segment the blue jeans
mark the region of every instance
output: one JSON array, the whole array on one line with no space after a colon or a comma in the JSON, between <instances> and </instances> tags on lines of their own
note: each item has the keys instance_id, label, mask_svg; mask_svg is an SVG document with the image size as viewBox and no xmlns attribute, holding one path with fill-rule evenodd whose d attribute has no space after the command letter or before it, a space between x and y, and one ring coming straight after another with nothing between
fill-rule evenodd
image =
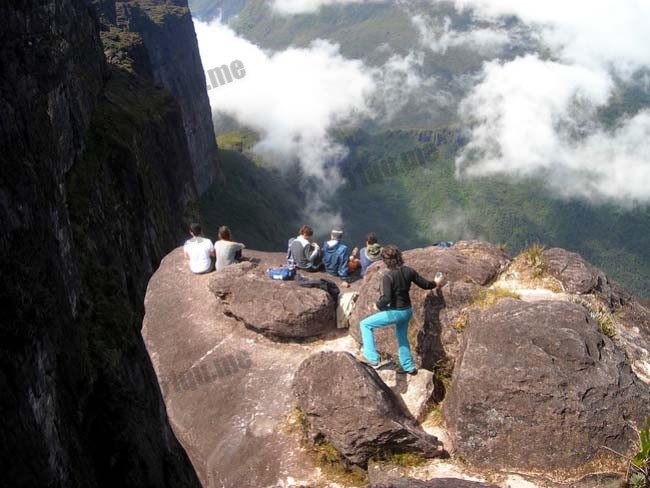
<instances>
[{"instance_id":1,"label":"blue jeans","mask_svg":"<svg viewBox=\"0 0 650 488\"><path fill-rule=\"evenodd\" d=\"M408 330L409 322L413 312L411 307L405 309L380 311L364 319L360 322L360 327L363 345L363 354L367 360L374 364L379 362L379 356L375 347L373 329L385 327L395 323L395 334L397 339L399 359L401 367L406 371L410 371L416 368L412 359L408 337Z\"/></svg>"}]
</instances>

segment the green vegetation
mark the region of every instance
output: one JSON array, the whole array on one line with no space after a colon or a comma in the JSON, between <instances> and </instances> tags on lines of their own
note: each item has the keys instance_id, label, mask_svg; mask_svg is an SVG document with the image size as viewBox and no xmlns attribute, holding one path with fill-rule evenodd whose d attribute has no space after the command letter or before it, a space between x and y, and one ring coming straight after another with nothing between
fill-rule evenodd
<instances>
[{"instance_id":1,"label":"green vegetation","mask_svg":"<svg viewBox=\"0 0 650 488\"><path fill-rule=\"evenodd\" d=\"M213 185L200 199L200 215L208 236L215 236L220 225L227 225L232 229L234 239L245 243L250 249L286 252L287 241L290 237L295 236L300 225L302 202L302 196L298 189L298 183L283 175L280 171L263 166L238 150L230 150L220 149L220 163L225 182ZM239 139L232 133L217 141L227 147L252 144L252 140L248 134L242 134Z\"/></svg>"},{"instance_id":2,"label":"green vegetation","mask_svg":"<svg viewBox=\"0 0 650 488\"><path fill-rule=\"evenodd\" d=\"M531 270L532 278L542 278L546 274L547 270L542 255L545 248L542 244L535 244L522 251L521 256L525 263Z\"/></svg>"},{"instance_id":3,"label":"green vegetation","mask_svg":"<svg viewBox=\"0 0 650 488\"><path fill-rule=\"evenodd\" d=\"M489 288L480 288L469 305L471 307L476 307L484 309L492 307L498 303L502 298L510 298L521 299L521 296L516 292L500 287L493 287Z\"/></svg>"},{"instance_id":4,"label":"green vegetation","mask_svg":"<svg viewBox=\"0 0 650 488\"><path fill-rule=\"evenodd\" d=\"M382 243L392 242L404 249L426 246L436 241L476 238L498 243L516 253L522 251L525 264L542 280L537 285L561 292L560 287L548 281L541 255L544 246L560 247L577 252L640 296L650 296L650 252L645 237L650 226L650 209L641 208L625 210L612 205L591 205L578 201L565 201L552 198L538 180L512 181L498 178L456 179L454 162L453 129L441 128L443 143L421 142L423 130L391 130L372 133L360 130L340 130L336 136L351 149L349 156L343 164L342 171L348 182L335 196L333 204L342 214L348 243L360 246L369 230L377 232ZM248 151L257 139L248 131L231 131L219 137L225 183L216 185L200 200L200 212L210 236L223 224L231 225L236 237L253 249L285 251L287 239L295 233L301 219L301 210L305 196L300 190L299 175L292 180L251 157Z\"/></svg>"},{"instance_id":5,"label":"green vegetation","mask_svg":"<svg viewBox=\"0 0 650 488\"><path fill-rule=\"evenodd\" d=\"M325 440L320 440L315 443L313 447L313 451L315 455L317 464L321 469L328 480L344 484L345 486L356 487L365 486L368 482L368 476L366 471L359 467L348 462L342 454L330 443Z\"/></svg>"},{"instance_id":6,"label":"green vegetation","mask_svg":"<svg viewBox=\"0 0 650 488\"><path fill-rule=\"evenodd\" d=\"M615 323L612 316L608 311L603 308L595 312L592 312L591 317L598 321L600 325L602 333L607 336L611 338L616 335L616 330Z\"/></svg>"},{"instance_id":7,"label":"green vegetation","mask_svg":"<svg viewBox=\"0 0 650 488\"><path fill-rule=\"evenodd\" d=\"M220 149L232 151L245 152L252 160L252 156L247 152L258 142L259 138L258 136L254 131L243 129L239 130L233 130L222 134L217 137L217 144Z\"/></svg>"},{"instance_id":8,"label":"green vegetation","mask_svg":"<svg viewBox=\"0 0 650 488\"><path fill-rule=\"evenodd\" d=\"M237 17L232 19L230 23L235 30L254 42L272 49L283 49L291 45L303 47L316 39L329 39L340 44L344 56L352 58L370 58L371 65L375 60L374 55L386 59L387 53L377 53L376 47L385 42L406 51L417 42L417 35L406 12L389 3L372 3L345 5L329 5L322 7L316 14L306 14L287 16L275 15L265 0L253 0L247 2Z\"/></svg>"},{"instance_id":9,"label":"green vegetation","mask_svg":"<svg viewBox=\"0 0 650 488\"><path fill-rule=\"evenodd\" d=\"M467 326L469 319L469 313L467 310L463 310L454 321L453 321L451 325L453 329L460 333L464 331Z\"/></svg>"},{"instance_id":10,"label":"green vegetation","mask_svg":"<svg viewBox=\"0 0 650 488\"><path fill-rule=\"evenodd\" d=\"M422 247L436 241L475 238L501 243L515 253L527 248L538 274L543 275L544 267L538 254L542 249L528 243L542 243L549 247L562 247L576 252L643 297L650 295L650 250L644 241L650 222L650 208L622 209L613 205L591 205L584 202L559 200L548 194L541 182L533 179L515 181L502 178L456 179L453 144L420 143L418 139L419 131L387 131L356 139L359 145L353 148L343 171L350 182L336 196L342 210L348 238L359 244L368 230L376 230L382 242L393 242L404 248ZM418 150L426 157L422 164L407 164L403 155ZM396 154L384 149L399 139L399 149Z\"/></svg>"},{"instance_id":11,"label":"green vegetation","mask_svg":"<svg viewBox=\"0 0 650 488\"><path fill-rule=\"evenodd\" d=\"M615 336L617 332L616 322L610 310L593 296L584 297L573 296L569 298L571 302L581 305L588 311L591 319L596 320L599 324L603 334L611 338Z\"/></svg>"},{"instance_id":12,"label":"green vegetation","mask_svg":"<svg viewBox=\"0 0 650 488\"><path fill-rule=\"evenodd\" d=\"M342 168L349 182L336 197L336 204L343 212L347 240L359 245L369 229L377 231L382 241L395 243L405 248L427 245L434 241L479 238L505 245L514 255L534 243L576 251L630 289L643 296L650 296L650 251L647 245L647 230L650 225L650 207L623 208L610 204L598 204L559 198L549 193L540 179L513 180L503 176L457 180L454 163L456 144L453 138L424 142L417 137L423 128L454 131L457 115L455 103L463 94L453 77L479 71L484 59L475 49L451 46L447 52L424 56L422 76L436 76L436 88L453 102L431 106L419 98L408 105L393 119L367 131L339 130L336 135L351 151ZM266 0L191 0L192 11L203 20L214 17L220 8L233 28L241 35L264 48L284 49L290 46L304 47L317 38L339 43L343 56L377 66L394 54L406 55L418 42L418 33L405 10L392 2L373 2L325 6L313 14L275 15ZM598 113L605 125L614 127L621 116L635 114L642 107L650 105L650 97L642 79L616 91L608 107ZM456 13L452 5L443 2L422 12L440 21L446 16L461 30L477 20L467 13ZM245 230L266 248L284 248L285 236L270 236L269 229L265 234L273 240L264 243L259 233ZM534 39L528 39L501 56L505 59L521 54L527 45L539 47ZM412 164L407 156L419 149L426 159ZM224 136L223 149L238 151L229 136ZM277 195L281 203L295 197L295 195ZM544 267L532 264L541 276ZM275 212L267 208L262 217ZM290 221L297 216L291 214L286 216ZM204 206L203 211L216 212Z\"/></svg>"},{"instance_id":13,"label":"green vegetation","mask_svg":"<svg viewBox=\"0 0 650 488\"><path fill-rule=\"evenodd\" d=\"M378 456L375 460L403 468L416 467L426 464L427 460L420 455L413 453L398 453L386 452Z\"/></svg>"},{"instance_id":14,"label":"green vegetation","mask_svg":"<svg viewBox=\"0 0 650 488\"><path fill-rule=\"evenodd\" d=\"M287 416L284 431L298 437L303 448L312 454L315 463L320 468L327 479L351 487L360 487L365 486L368 482L367 472L359 467L350 463L338 450L335 446L322 437L318 438L313 444L308 438L308 421L305 413L296 405Z\"/></svg>"}]
</instances>

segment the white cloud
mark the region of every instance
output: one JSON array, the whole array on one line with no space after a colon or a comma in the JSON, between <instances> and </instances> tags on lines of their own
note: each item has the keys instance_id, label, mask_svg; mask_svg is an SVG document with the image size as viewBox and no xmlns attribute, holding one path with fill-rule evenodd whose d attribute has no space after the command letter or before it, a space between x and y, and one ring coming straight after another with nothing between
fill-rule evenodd
<instances>
[{"instance_id":1,"label":"white cloud","mask_svg":"<svg viewBox=\"0 0 650 488\"><path fill-rule=\"evenodd\" d=\"M211 104L215 110L233 117L241 124L255 129L262 138L252 150L277 167L287 167L299 161L304 173L321 181L317 193L310 200L309 212L322 211L321 219L338 223L336 214L326 215L324 201L342 182L335 164L347 154L346 148L334 142L329 135L330 129L343 122L364 116L371 112L366 100L375 89L375 82L361 61L345 59L340 53L337 45L321 40L315 41L307 48L292 48L279 52L265 52L257 46L238 36L228 27L218 22L207 24L194 22L204 69L208 70L238 60L242 62L246 71L245 76L208 91Z\"/></svg>"},{"instance_id":2,"label":"white cloud","mask_svg":"<svg viewBox=\"0 0 650 488\"><path fill-rule=\"evenodd\" d=\"M346 149L334 143L327 132L338 123L370 113L366 98L375 90L375 83L360 61L346 59L338 52L338 46L325 41L314 41L309 48L292 48L276 53L266 53L257 46L238 36L225 25L216 22L209 25L195 23L203 64L206 70L240 59L246 70L245 77L209 90L210 101L214 109L232 116L240 123L256 129L262 136L255 150L279 165L287 166L299 159L308 175L324 177L324 164L342 158Z\"/></svg>"},{"instance_id":3,"label":"white cloud","mask_svg":"<svg viewBox=\"0 0 650 488\"><path fill-rule=\"evenodd\" d=\"M568 2L561 0L549 0L542 2L535 0L456 0L456 5L460 8L474 8L477 14L492 18L505 15L515 15L526 23L535 25L542 30L544 39L567 62L593 67L612 66L624 73L629 73L641 67L650 65L650 50L646 49L650 42L650 2L639 0L575 0Z\"/></svg>"},{"instance_id":4,"label":"white cloud","mask_svg":"<svg viewBox=\"0 0 650 488\"><path fill-rule=\"evenodd\" d=\"M499 56L507 45L523 46L521 40L533 36L536 42L525 45L530 54L510 60L495 59L484 64L483 72L463 75L454 81L468 95L460 105L460 117L469 130L469 143L456 162L459 175L503 174L525 176L544 176L553 190L566 197L578 196L596 200L606 198L625 203L650 202L650 184L644 190L642 182L649 181L650 140L647 136L648 113L631 114L617 121L615 129L606 129L599 121L599 110L605 108L621 85L630 82L638 71L650 68L650 1L630 0L546 0L454 0L457 9L471 9L473 24L458 32L449 18L436 26L426 11L414 16L418 4L399 0L419 32L421 45L440 55L459 46L489 58ZM336 44L320 40L303 49L291 48L281 52L265 52L218 23L212 27L196 24L204 67L211 68L240 58L248 71L245 78L209 91L213 107L258 130L263 138L255 149L280 166L299 160L306 173L330 182L333 188L341 182L334 165L347 151L328 136L329 130L344 121L358 121L368 117L380 123L388 122L416 96L421 105L435 110L450 101L434 79L423 76L424 58L418 50L404 56L391 56L383 67L374 68L342 56ZM271 0L276 11L286 14L314 12L324 4L355 3L360 0ZM650 91L648 75L636 77L636 83ZM521 22L513 28L503 16L517 16ZM322 208L326 195L314 207Z\"/></svg>"},{"instance_id":5,"label":"white cloud","mask_svg":"<svg viewBox=\"0 0 650 488\"><path fill-rule=\"evenodd\" d=\"M461 208L452 208L441 212L437 212L432 216L431 225L432 234L436 239L443 240L472 240L470 239L487 240L473 230L467 215Z\"/></svg>"},{"instance_id":6,"label":"white cloud","mask_svg":"<svg viewBox=\"0 0 650 488\"><path fill-rule=\"evenodd\" d=\"M435 53L445 54L449 48L459 47L460 46L473 49L483 54L495 53L502 47L510 42L510 34L506 29L498 27L488 28L478 28L465 31L457 31L452 29L452 22L449 17L445 17L442 25L429 21L423 15L417 14L410 18L412 22L419 31L421 43L430 49Z\"/></svg>"},{"instance_id":7,"label":"white cloud","mask_svg":"<svg viewBox=\"0 0 650 488\"><path fill-rule=\"evenodd\" d=\"M424 83L433 83L421 79L417 71L422 63L422 55L391 56L383 67L369 67L359 60L347 59L340 54L338 45L322 40L315 40L308 48L291 48L277 52L266 52L247 40L237 36L229 27L218 22L208 24L194 22L204 69L209 70L240 60L244 67L245 76L207 91L214 110L232 117L240 124L253 128L260 134L260 141L252 150L267 162L281 168L287 168L298 162L304 173L318 180L317 190L308 202L306 212L309 216L317 216L325 228L340 224L338 214L327 211L327 200L343 182L336 165L347 155L347 148L335 142L330 135L331 130L338 126L371 118L388 120L409 101L411 94Z\"/></svg>"},{"instance_id":8,"label":"white cloud","mask_svg":"<svg viewBox=\"0 0 650 488\"><path fill-rule=\"evenodd\" d=\"M607 198L626 205L650 202L650 170L650 112L644 111L619 120L615 129L606 129L599 121L598 110L607 106L619 84L630 82L634 74L650 65L650 3L633 0L604 0L561 2L557 0L542 2L531 0L455 0L458 7L474 9L472 14L488 22L504 15L514 15L537 31L552 60L546 55L529 55L509 61L493 61L486 63L480 80L461 105L461 117L470 127L470 141L457 160L458 173L468 175L508 174L522 176L543 176L554 191L565 197L579 197L597 201Z\"/></svg>"},{"instance_id":9,"label":"white cloud","mask_svg":"<svg viewBox=\"0 0 650 488\"><path fill-rule=\"evenodd\" d=\"M382 122L388 122L409 103L413 95L417 93L422 97L422 89L433 92L436 81L432 78L425 79L419 74L424 61L424 54L412 52L405 56L392 55L382 67L371 69L372 77L376 80L377 88L372 99L372 105L375 111L374 116Z\"/></svg>"}]
</instances>

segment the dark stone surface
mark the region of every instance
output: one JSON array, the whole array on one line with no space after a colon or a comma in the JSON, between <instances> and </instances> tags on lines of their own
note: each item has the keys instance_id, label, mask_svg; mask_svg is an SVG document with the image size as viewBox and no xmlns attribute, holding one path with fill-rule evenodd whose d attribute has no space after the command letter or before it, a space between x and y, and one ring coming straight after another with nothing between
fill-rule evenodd
<instances>
[{"instance_id":1,"label":"dark stone surface","mask_svg":"<svg viewBox=\"0 0 650 488\"><path fill-rule=\"evenodd\" d=\"M582 306L566 302L549 302L527 303L512 299L504 299L491 309L472 315L463 336L461 353L454 370L452 385L443 405L443 414L458 453L476 465L493 468L550 470L580 466L601 452L602 445L622 452L627 452L635 436L628 422L639 422L650 413L650 393L632 372L624 354L601 331Z\"/></svg>"},{"instance_id":2,"label":"dark stone surface","mask_svg":"<svg viewBox=\"0 0 650 488\"><path fill-rule=\"evenodd\" d=\"M150 63L152 75L156 84L168 90L180 108L182 123L196 190L200 196L216 181L219 174L217 148L203 68L198 53L198 46L191 15L186 0L174 0L168 3L156 2L152 5L142 5L138 2L121 2L116 21L120 29L136 33L141 37Z\"/></svg>"},{"instance_id":3,"label":"dark stone surface","mask_svg":"<svg viewBox=\"0 0 650 488\"><path fill-rule=\"evenodd\" d=\"M294 379L293 390L298 402L308 421L310 434L313 439L324 438L352 463L364 466L372 456L381 451L418 453L426 457L437 457L445 454L441 444L435 437L427 434L405 413L394 394L372 369L360 363L347 352L321 352L311 356L302 363Z\"/></svg>"},{"instance_id":4,"label":"dark stone surface","mask_svg":"<svg viewBox=\"0 0 650 488\"><path fill-rule=\"evenodd\" d=\"M439 362L454 358L458 349L458 335L452 326L462 308L470 302L478 289L482 286L490 284L510 263L510 258L496 246L484 242L474 241L458 242L452 248L431 247L403 252L405 263L427 279L432 279L437 271L442 271L448 283L439 290L422 290L413 284L411 290L411 299L414 310L409 333L412 348L415 353L416 361L421 367L434 370ZM382 262L371 265L359 290L360 295L351 318L350 334L361 343L359 324L363 318L374 313L373 306L380 294L381 275L385 268ZM375 331L375 340L378 351L396 355L397 345L393 327Z\"/></svg>"},{"instance_id":5,"label":"dark stone surface","mask_svg":"<svg viewBox=\"0 0 650 488\"><path fill-rule=\"evenodd\" d=\"M571 293L585 294L594 290L602 280L606 280L606 277L595 267L584 260L579 254L570 252L560 248L553 248L544 251L542 255L543 262L547 270L550 274L561 282L566 292Z\"/></svg>"},{"instance_id":6,"label":"dark stone surface","mask_svg":"<svg viewBox=\"0 0 650 488\"><path fill-rule=\"evenodd\" d=\"M321 289L300 287L296 281L272 281L264 271L249 261L229 266L223 270L215 273L209 288L224 305L226 314L242 322L248 327L275 338L296 339L303 339L320 336L328 332L336 330L336 302L330 294Z\"/></svg>"},{"instance_id":7,"label":"dark stone surface","mask_svg":"<svg viewBox=\"0 0 650 488\"><path fill-rule=\"evenodd\" d=\"M0 327L0 415L0 469L8 486L112 487L116 486L185 487L200 485L192 466L170 428L156 378L139 332L146 283L163 256L181 240L186 205L196 197L182 115L176 100L151 82L151 71L128 70L105 62L98 20L115 18L115 2L88 3L76 0L28 1L0 6L0 151L3 167L0 182L0 268L4 281L1 299L3 317ZM144 55L135 68L146 68L148 59ZM149 8L165 9L163 2L151 2ZM96 17L93 5L102 11Z\"/></svg>"},{"instance_id":8,"label":"dark stone surface","mask_svg":"<svg viewBox=\"0 0 650 488\"><path fill-rule=\"evenodd\" d=\"M384 482L370 484L367 488L498 488L497 485L452 478L441 478L424 481L411 478L403 478Z\"/></svg>"}]
</instances>

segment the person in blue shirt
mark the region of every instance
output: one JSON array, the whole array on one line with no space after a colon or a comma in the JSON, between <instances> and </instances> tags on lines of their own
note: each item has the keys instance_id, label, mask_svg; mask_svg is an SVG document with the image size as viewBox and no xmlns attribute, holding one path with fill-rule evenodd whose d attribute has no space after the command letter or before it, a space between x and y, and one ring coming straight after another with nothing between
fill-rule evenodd
<instances>
[{"instance_id":1,"label":"person in blue shirt","mask_svg":"<svg viewBox=\"0 0 650 488\"><path fill-rule=\"evenodd\" d=\"M323 261L326 272L330 275L337 276L347 283L349 275L349 263L350 251L347 245L343 244L341 240L344 232L340 230L332 230L329 241L325 242L323 246Z\"/></svg>"}]
</instances>

